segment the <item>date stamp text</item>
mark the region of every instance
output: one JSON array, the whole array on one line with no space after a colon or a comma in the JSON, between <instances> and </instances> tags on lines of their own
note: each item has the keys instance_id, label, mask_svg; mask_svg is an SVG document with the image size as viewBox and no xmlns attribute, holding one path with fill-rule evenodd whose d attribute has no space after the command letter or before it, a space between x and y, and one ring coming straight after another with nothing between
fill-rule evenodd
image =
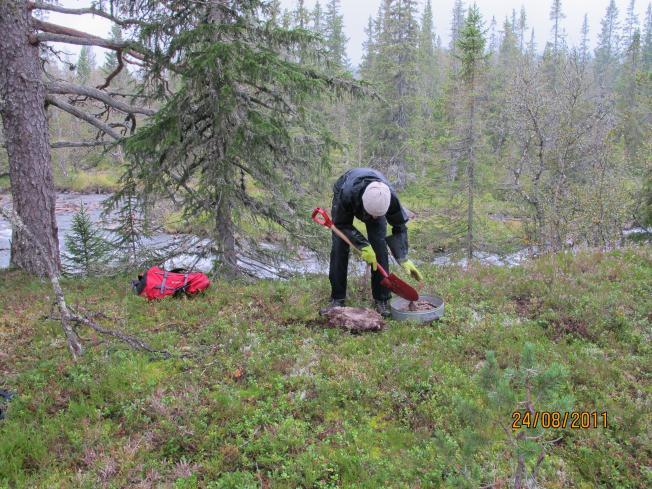
<instances>
[{"instance_id":1,"label":"date stamp text","mask_svg":"<svg viewBox=\"0 0 652 489\"><path fill-rule=\"evenodd\" d=\"M517 430L523 428L566 429L577 429L608 428L608 415L607 411L602 412L578 411L567 412L551 411L536 411L532 412L528 411L514 411L512 414L512 429Z\"/></svg>"}]
</instances>

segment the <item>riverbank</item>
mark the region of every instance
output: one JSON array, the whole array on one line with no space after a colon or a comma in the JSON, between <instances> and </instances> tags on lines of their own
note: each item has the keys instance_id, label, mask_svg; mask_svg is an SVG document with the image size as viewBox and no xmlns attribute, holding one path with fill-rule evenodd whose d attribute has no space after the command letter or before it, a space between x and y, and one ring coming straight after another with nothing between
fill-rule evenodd
<instances>
[{"instance_id":1,"label":"riverbank","mask_svg":"<svg viewBox=\"0 0 652 489\"><path fill-rule=\"evenodd\" d=\"M321 328L315 311L329 294L326 277L259 282L254 285L215 283L206 295L190 300L168 300L150 304L130 294L129 278L64 280L70 302L113 318L105 321L147 339L153 346L192 356L163 360L129 350L105 338L83 332L88 353L76 364L71 361L57 323L46 319L52 305L47 284L15 272L0 272L0 387L17 393L0 424L0 485L37 487L160 486L187 488L414 487L506 486L513 476L518 454L523 452L530 468L535 465L540 443L547 442L546 455L537 472L539 487L650 487L650 378L652 252L648 246L607 253L582 253L544 257L518 267L425 267L426 290L443 295L447 307L445 319L429 327L391 322L383 333L355 336ZM528 364L532 375L546 374L553 382L533 407L538 411L607 412L607 427L535 430L536 439L513 447L512 414L526 394L515 375ZM501 372L512 372L506 402L495 408L489 379L484 374L489 351L494 351ZM353 306L368 304L368 284L352 278L349 290Z\"/></svg>"}]
</instances>

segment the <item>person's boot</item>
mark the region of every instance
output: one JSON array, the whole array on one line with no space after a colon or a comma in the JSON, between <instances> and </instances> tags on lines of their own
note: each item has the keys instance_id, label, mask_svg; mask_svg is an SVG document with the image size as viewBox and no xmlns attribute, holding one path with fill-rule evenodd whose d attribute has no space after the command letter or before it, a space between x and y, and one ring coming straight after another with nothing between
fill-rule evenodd
<instances>
[{"instance_id":1,"label":"person's boot","mask_svg":"<svg viewBox=\"0 0 652 489\"><path fill-rule=\"evenodd\" d=\"M343 299L335 299L331 298L330 301L326 306L322 307L319 311L319 315L322 316L326 315L329 312L334 308L337 307L344 307L345 305L345 300Z\"/></svg>"},{"instance_id":2,"label":"person's boot","mask_svg":"<svg viewBox=\"0 0 652 489\"><path fill-rule=\"evenodd\" d=\"M387 318L391 316L391 311L388 300L375 300L375 309L383 318Z\"/></svg>"}]
</instances>

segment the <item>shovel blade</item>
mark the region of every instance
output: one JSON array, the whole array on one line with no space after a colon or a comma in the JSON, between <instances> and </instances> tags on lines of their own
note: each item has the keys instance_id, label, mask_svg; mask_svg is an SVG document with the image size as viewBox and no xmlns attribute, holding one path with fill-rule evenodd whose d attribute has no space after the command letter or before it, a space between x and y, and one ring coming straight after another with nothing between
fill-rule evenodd
<instances>
[{"instance_id":1,"label":"shovel blade","mask_svg":"<svg viewBox=\"0 0 652 489\"><path fill-rule=\"evenodd\" d=\"M389 289L397 295L409 301L417 301L419 298L419 294L414 288L394 274L390 274L381 281L381 285Z\"/></svg>"}]
</instances>

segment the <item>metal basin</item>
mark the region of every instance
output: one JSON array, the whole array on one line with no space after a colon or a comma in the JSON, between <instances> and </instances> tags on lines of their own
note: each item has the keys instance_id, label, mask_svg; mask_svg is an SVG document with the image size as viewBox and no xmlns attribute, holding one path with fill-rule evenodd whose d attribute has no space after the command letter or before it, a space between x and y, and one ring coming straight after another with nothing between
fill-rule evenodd
<instances>
[{"instance_id":1,"label":"metal basin","mask_svg":"<svg viewBox=\"0 0 652 489\"><path fill-rule=\"evenodd\" d=\"M423 323L429 323L443 316L444 312L444 302L441 297L430 295L420 295L419 300L433 304L436 308L425 311L404 311L400 309L407 308L409 301L399 297L394 297L390 302L390 307L393 319L398 320L406 320Z\"/></svg>"}]
</instances>

